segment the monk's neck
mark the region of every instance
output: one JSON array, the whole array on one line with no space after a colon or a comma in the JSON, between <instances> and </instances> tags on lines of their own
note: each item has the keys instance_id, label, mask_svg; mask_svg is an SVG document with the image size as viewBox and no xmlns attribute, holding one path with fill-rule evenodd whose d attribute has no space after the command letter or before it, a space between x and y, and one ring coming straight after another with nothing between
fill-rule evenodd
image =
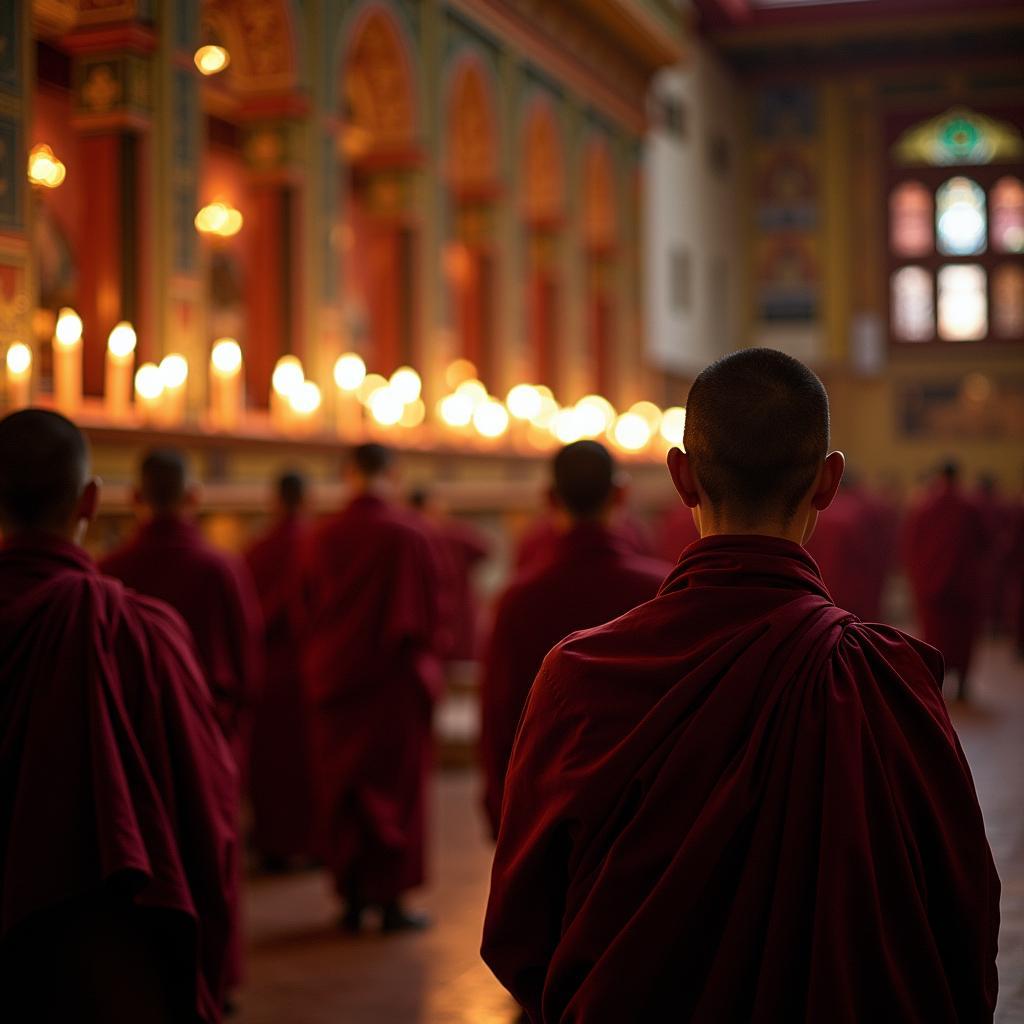
<instances>
[{"instance_id":1,"label":"monk's neck","mask_svg":"<svg viewBox=\"0 0 1024 1024\"><path fill-rule=\"evenodd\" d=\"M796 516L787 523L769 522L752 523L745 521L737 521L728 517L712 517L701 514L699 524L701 539L713 536L761 536L785 540L802 546L810 532L807 516Z\"/></svg>"}]
</instances>

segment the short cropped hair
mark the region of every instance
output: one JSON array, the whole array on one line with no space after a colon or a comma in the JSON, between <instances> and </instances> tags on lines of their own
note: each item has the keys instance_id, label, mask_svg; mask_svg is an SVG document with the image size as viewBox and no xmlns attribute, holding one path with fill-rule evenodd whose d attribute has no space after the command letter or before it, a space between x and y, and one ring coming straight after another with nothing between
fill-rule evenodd
<instances>
[{"instance_id":1,"label":"short cropped hair","mask_svg":"<svg viewBox=\"0 0 1024 1024\"><path fill-rule=\"evenodd\" d=\"M779 517L788 522L812 484L828 450L830 429L828 396L820 379L805 365L784 353L766 348L751 348L728 355L705 368L695 379L689 393L683 442L695 474L715 511L726 509L745 523L753 524L767 517Z\"/></svg>"},{"instance_id":2,"label":"short cropped hair","mask_svg":"<svg viewBox=\"0 0 1024 1024\"><path fill-rule=\"evenodd\" d=\"M305 477L297 471L289 471L280 475L277 481L277 495L284 508L294 511L301 506L305 498L307 486Z\"/></svg>"},{"instance_id":3,"label":"short cropped hair","mask_svg":"<svg viewBox=\"0 0 1024 1024\"><path fill-rule=\"evenodd\" d=\"M553 461L553 483L555 495L570 515L577 519L588 519L597 516L607 504L615 486L616 468L614 460L608 449L595 440L582 440L566 445L556 454Z\"/></svg>"},{"instance_id":4,"label":"short cropped hair","mask_svg":"<svg viewBox=\"0 0 1024 1024\"><path fill-rule=\"evenodd\" d=\"M168 513L177 510L182 504L186 496L188 480L188 467L186 457L180 450L173 448L159 448L148 451L142 461L140 469L140 498L156 513Z\"/></svg>"},{"instance_id":5,"label":"short cropped hair","mask_svg":"<svg viewBox=\"0 0 1024 1024\"><path fill-rule=\"evenodd\" d=\"M0 420L0 521L17 530L58 528L70 521L88 478L89 466L89 449L84 435L70 420L52 411L30 408L15 412Z\"/></svg>"},{"instance_id":6,"label":"short cropped hair","mask_svg":"<svg viewBox=\"0 0 1024 1024\"><path fill-rule=\"evenodd\" d=\"M381 475L387 471L394 462L394 452L386 446L378 443L371 442L355 446L351 452L351 460L353 465L362 476L371 479Z\"/></svg>"}]
</instances>

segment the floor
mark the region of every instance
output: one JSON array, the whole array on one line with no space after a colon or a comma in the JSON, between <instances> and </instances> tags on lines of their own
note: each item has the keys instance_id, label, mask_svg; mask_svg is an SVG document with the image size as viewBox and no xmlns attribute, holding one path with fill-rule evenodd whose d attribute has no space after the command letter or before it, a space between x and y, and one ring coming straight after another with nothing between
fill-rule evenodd
<instances>
[{"instance_id":1,"label":"floor","mask_svg":"<svg viewBox=\"0 0 1024 1024\"><path fill-rule=\"evenodd\" d=\"M336 912L325 877L316 872L253 880L247 892L247 926L249 937L248 983L241 995L236 1024L509 1024L516 1019L515 1007L477 956L490 855L478 811L478 783L471 772L445 772L436 779L434 882L415 903L433 915L437 926L418 936L348 938L332 927ZM1024 1024L1024 667L1003 644L988 644L980 655L972 704L951 709L974 774L1003 884L1003 923L999 964L1002 989L996 1024Z\"/></svg>"}]
</instances>

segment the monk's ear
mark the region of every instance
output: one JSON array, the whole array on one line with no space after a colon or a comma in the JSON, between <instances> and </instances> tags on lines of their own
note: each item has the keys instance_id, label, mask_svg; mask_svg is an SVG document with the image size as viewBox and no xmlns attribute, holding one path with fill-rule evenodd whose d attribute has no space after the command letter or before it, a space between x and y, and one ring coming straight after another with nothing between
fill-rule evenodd
<instances>
[{"instance_id":1,"label":"monk's ear","mask_svg":"<svg viewBox=\"0 0 1024 1024\"><path fill-rule=\"evenodd\" d=\"M688 455L678 447L674 447L668 452L667 461L670 476L677 492L685 504L691 508L697 507L700 502L699 492L691 463Z\"/></svg>"},{"instance_id":2,"label":"monk's ear","mask_svg":"<svg viewBox=\"0 0 1024 1024\"><path fill-rule=\"evenodd\" d=\"M91 522L95 517L98 510L101 486L101 482L98 477L94 477L86 483L79 500L75 518L77 523L86 522Z\"/></svg>"},{"instance_id":3,"label":"monk's ear","mask_svg":"<svg viewBox=\"0 0 1024 1024\"><path fill-rule=\"evenodd\" d=\"M823 511L829 507L834 499L839 487L845 467L845 457L842 452L834 451L827 456L822 466L812 499L812 507L818 511Z\"/></svg>"}]
</instances>

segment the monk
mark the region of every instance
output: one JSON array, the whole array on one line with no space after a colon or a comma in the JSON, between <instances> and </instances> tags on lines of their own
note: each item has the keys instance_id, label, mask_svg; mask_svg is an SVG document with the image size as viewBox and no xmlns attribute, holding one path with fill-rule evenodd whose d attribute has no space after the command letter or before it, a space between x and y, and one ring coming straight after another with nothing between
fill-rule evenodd
<instances>
[{"instance_id":1,"label":"monk","mask_svg":"<svg viewBox=\"0 0 1024 1024\"><path fill-rule=\"evenodd\" d=\"M249 571L242 561L222 553L206 542L192 518L199 501L198 490L190 481L185 456L175 449L154 449L142 461L135 501L140 524L133 538L100 561L100 569L136 591L165 601L182 616L194 636L202 668L215 700L219 720L241 770L246 764L250 713L261 679L261 628L259 604Z\"/></svg>"},{"instance_id":2,"label":"monk","mask_svg":"<svg viewBox=\"0 0 1024 1024\"><path fill-rule=\"evenodd\" d=\"M943 465L935 481L909 510L904 527L904 554L918 619L924 640L942 651L946 665L956 675L958 699L966 699L969 687L969 669L980 628L983 606L980 590L984 582L990 539L986 533L984 517L978 507L960 488L958 465L950 461Z\"/></svg>"},{"instance_id":3,"label":"monk","mask_svg":"<svg viewBox=\"0 0 1024 1024\"><path fill-rule=\"evenodd\" d=\"M549 558L519 574L498 600L482 671L481 698L482 721L481 758L485 780L484 806L493 837L498 835L506 771L517 728L531 686L547 652L570 633L606 622L655 596L671 565L635 554L621 535L610 525L624 492L612 457L604 445L589 439L564 446L553 459L550 499L558 532Z\"/></svg>"},{"instance_id":4,"label":"monk","mask_svg":"<svg viewBox=\"0 0 1024 1024\"><path fill-rule=\"evenodd\" d=\"M428 919L404 907L401 895L424 882L425 872L426 787L432 759L432 710L444 687L440 656L439 573L432 539L414 514L396 504L393 454L387 447L371 443L356 447L345 465L350 499L342 511L316 528L305 546L299 565L298 614L302 625L304 678L310 717L311 750L320 850L345 906L342 927L359 932L367 909L378 911L384 932L426 927Z\"/></svg>"},{"instance_id":5,"label":"monk","mask_svg":"<svg viewBox=\"0 0 1024 1024\"><path fill-rule=\"evenodd\" d=\"M292 609L295 568L308 529L305 514L307 484L305 478L297 472L286 472L276 481L274 523L247 548L245 555L263 611L264 686L253 712L249 770L249 784L252 807L252 843L268 870L281 870L310 856L312 849L312 782L308 758L308 729Z\"/></svg>"},{"instance_id":6,"label":"monk","mask_svg":"<svg viewBox=\"0 0 1024 1024\"><path fill-rule=\"evenodd\" d=\"M551 556L557 547L560 532L558 510L549 508L530 524L519 538L514 552L514 567L517 572L541 564ZM624 499L609 525L634 554L653 557L653 546L645 525L625 508Z\"/></svg>"},{"instance_id":7,"label":"monk","mask_svg":"<svg viewBox=\"0 0 1024 1024\"><path fill-rule=\"evenodd\" d=\"M173 610L102 576L79 544L98 504L99 483L90 476L86 439L70 421L52 412L29 408L0 420L0 747L0 983L5 1021L113 1024L215 1022L221 1018L231 909L224 884L237 858L235 772L185 625Z\"/></svg>"},{"instance_id":8,"label":"monk","mask_svg":"<svg viewBox=\"0 0 1024 1024\"><path fill-rule=\"evenodd\" d=\"M655 599L602 626L568 636L547 656L532 689L511 759L483 936L483 957L536 1024L685 1021L691 1024L887 1021L923 1023L991 1021L995 1002L999 886L971 776L941 696L942 659L934 649L888 626L868 625L834 604L803 544L838 489L845 459L829 449L829 405L821 381L801 363L777 351L753 348L728 356L699 373L688 395L684 447L668 454L670 475L685 504L696 510L702 539L689 547Z\"/></svg>"},{"instance_id":9,"label":"monk","mask_svg":"<svg viewBox=\"0 0 1024 1024\"><path fill-rule=\"evenodd\" d=\"M700 537L691 510L681 503L676 503L663 514L657 527L655 551L658 557L673 564L677 561L684 549Z\"/></svg>"}]
</instances>

